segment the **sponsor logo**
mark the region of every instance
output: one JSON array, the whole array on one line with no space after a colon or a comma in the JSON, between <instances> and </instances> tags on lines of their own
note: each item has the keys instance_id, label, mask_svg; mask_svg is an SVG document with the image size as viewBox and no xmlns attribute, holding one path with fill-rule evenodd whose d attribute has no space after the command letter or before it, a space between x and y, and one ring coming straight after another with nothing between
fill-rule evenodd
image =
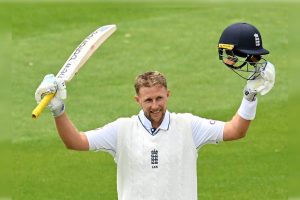
<instances>
[{"instance_id":1,"label":"sponsor logo","mask_svg":"<svg viewBox=\"0 0 300 200\"><path fill-rule=\"evenodd\" d=\"M73 64L73 62L75 62L78 57L78 56L84 47L85 46L86 46L89 41L98 33L97 29L96 31L92 33L77 47L71 56L68 61L63 68L60 73L58 77L61 78L63 78L68 72L69 68L71 68ZM93 45L91 49L94 48L94 45Z\"/></svg>"},{"instance_id":2,"label":"sponsor logo","mask_svg":"<svg viewBox=\"0 0 300 200\"><path fill-rule=\"evenodd\" d=\"M213 125L217 122L214 120L210 120L210 124Z\"/></svg>"}]
</instances>

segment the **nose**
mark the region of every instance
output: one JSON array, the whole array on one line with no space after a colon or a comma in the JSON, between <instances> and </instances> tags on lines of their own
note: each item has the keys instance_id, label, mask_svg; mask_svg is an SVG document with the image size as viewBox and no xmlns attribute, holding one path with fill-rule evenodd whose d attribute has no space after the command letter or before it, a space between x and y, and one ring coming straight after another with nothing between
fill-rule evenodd
<instances>
[{"instance_id":1,"label":"nose","mask_svg":"<svg viewBox=\"0 0 300 200\"><path fill-rule=\"evenodd\" d=\"M157 101L155 99L152 103L151 108L152 109L154 110L159 108L159 105Z\"/></svg>"}]
</instances>

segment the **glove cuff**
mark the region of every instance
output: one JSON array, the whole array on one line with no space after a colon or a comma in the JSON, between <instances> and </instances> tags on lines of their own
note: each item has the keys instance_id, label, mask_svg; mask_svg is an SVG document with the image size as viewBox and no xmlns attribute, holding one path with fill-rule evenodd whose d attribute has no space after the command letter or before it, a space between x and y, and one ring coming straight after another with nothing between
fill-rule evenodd
<instances>
[{"instance_id":1,"label":"glove cuff","mask_svg":"<svg viewBox=\"0 0 300 200\"><path fill-rule=\"evenodd\" d=\"M60 106L54 109L49 108L51 109L50 110L52 113L53 117L58 117L62 115L65 111L65 105L63 102Z\"/></svg>"},{"instance_id":2,"label":"glove cuff","mask_svg":"<svg viewBox=\"0 0 300 200\"><path fill-rule=\"evenodd\" d=\"M245 98L243 98L243 99L240 106L238 110L238 113L243 119L248 120L253 120L255 118L257 105L257 99L256 99L253 101L249 101Z\"/></svg>"}]
</instances>

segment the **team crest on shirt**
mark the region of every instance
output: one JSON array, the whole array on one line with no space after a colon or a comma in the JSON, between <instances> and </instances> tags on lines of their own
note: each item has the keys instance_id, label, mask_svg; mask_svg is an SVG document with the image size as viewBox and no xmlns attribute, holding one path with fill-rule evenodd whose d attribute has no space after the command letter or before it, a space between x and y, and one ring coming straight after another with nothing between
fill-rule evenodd
<instances>
[{"instance_id":1,"label":"team crest on shirt","mask_svg":"<svg viewBox=\"0 0 300 200\"><path fill-rule=\"evenodd\" d=\"M254 35L255 40L255 44L256 46L260 46L260 39L258 34L256 32Z\"/></svg>"},{"instance_id":2,"label":"team crest on shirt","mask_svg":"<svg viewBox=\"0 0 300 200\"><path fill-rule=\"evenodd\" d=\"M151 151L151 164L152 168L158 168L158 150L154 149L152 150Z\"/></svg>"}]
</instances>

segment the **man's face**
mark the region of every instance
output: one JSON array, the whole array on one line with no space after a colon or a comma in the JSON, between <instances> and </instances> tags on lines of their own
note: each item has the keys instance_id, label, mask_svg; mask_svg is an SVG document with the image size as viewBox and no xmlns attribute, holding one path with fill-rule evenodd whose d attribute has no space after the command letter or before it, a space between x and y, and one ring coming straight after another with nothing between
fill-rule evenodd
<instances>
[{"instance_id":1,"label":"man's face","mask_svg":"<svg viewBox=\"0 0 300 200\"><path fill-rule=\"evenodd\" d=\"M167 107L167 101L170 94L170 93L165 87L158 85L157 86L149 87L141 87L137 96L135 96L136 101L139 103L143 110L146 117L151 121L152 125L154 128L158 128L161 123L163 120Z\"/></svg>"}]
</instances>

